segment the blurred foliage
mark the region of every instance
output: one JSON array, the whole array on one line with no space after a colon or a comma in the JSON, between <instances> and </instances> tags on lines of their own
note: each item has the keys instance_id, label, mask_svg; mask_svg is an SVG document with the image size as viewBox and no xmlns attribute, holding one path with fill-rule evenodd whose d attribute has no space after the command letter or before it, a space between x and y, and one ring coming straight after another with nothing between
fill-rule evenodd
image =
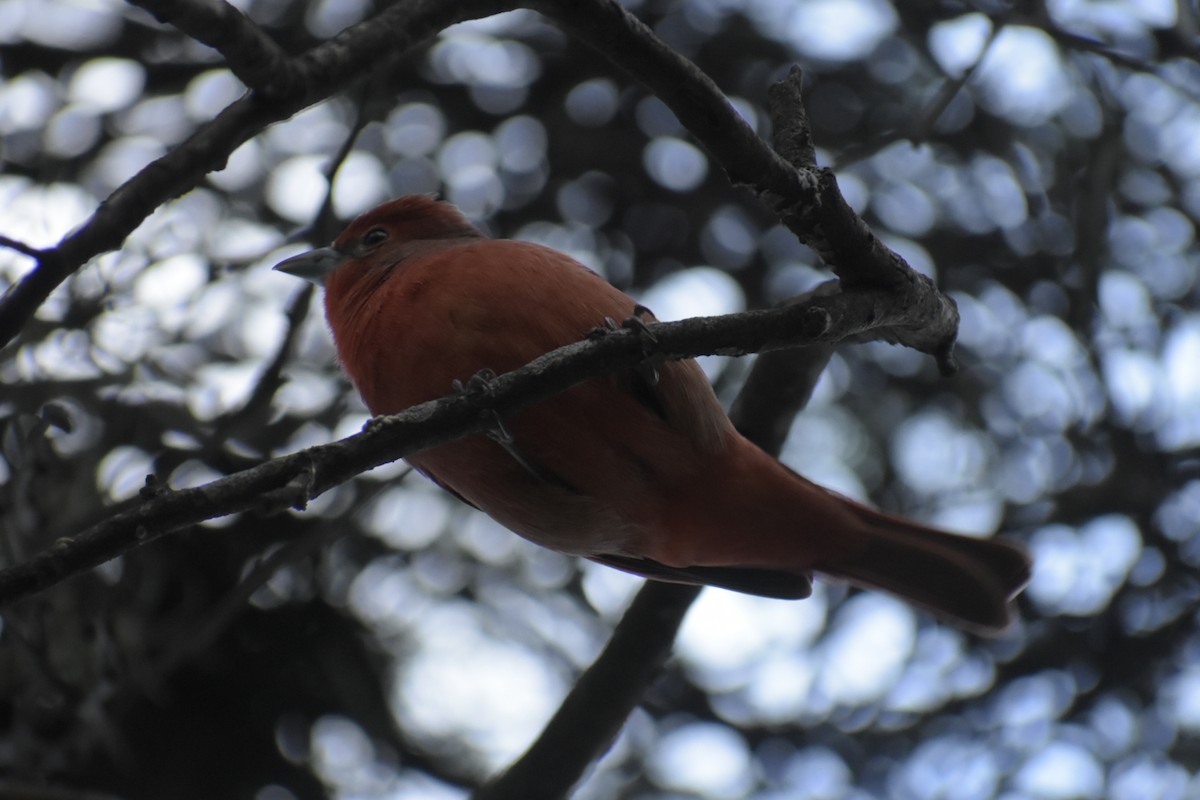
<instances>
[{"instance_id":1,"label":"blurred foliage","mask_svg":"<svg viewBox=\"0 0 1200 800\"><path fill-rule=\"evenodd\" d=\"M697 62L764 136L766 87L800 62L820 160L837 168L842 190L879 235L953 294L962 309L961 376L944 381L927 358L880 344L841 349L791 433L783 460L822 483L949 528L1028 540L1038 562L1019 628L1000 641L976 642L882 598L825 586L801 604L705 592L678 642L680 656L578 796L818 798L1183 798L1200 796L1200 636L1196 635L1200 552L1200 248L1200 50L1195 9L1182 2L886 2L875 0L645 0L626 4L670 44ZM174 487L193 486L275 455L356 431L366 413L335 369L328 334L294 282L267 269L299 246L328 193L343 219L397 194L439 191L496 235L532 239L571 253L669 317L775 304L825 278L813 256L711 163L665 106L608 63L526 11L453 27L425 46L380 65L373 79L256 136L189 194L159 209L117 251L96 259L59 289L0 360L0 561L9 565L137 499L149 473ZM15 782L136 797L456 797L521 751L598 648L636 583L532 547L398 468L385 468L326 494L304 514L226 517L141 549L6 611L0 631L0 774ZM0 5L0 233L33 247L51 246L135 171L181 142L243 91L213 51L117 1L13 0ZM372 14L370 2L243 0L236 4L289 52L299 52ZM0 249L0 288L19 280L33 260ZM743 365L712 360L706 367L734 392ZM286 368L273 371L290 326L300 326ZM362 128L330 186L331 156Z\"/></svg>"}]
</instances>

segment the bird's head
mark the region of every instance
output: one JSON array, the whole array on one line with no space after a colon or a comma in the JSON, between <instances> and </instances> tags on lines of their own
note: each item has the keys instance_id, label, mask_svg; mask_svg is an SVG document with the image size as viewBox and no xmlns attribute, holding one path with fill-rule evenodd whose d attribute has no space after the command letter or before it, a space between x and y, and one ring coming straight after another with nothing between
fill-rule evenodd
<instances>
[{"instance_id":1,"label":"bird's head","mask_svg":"<svg viewBox=\"0 0 1200 800\"><path fill-rule=\"evenodd\" d=\"M303 253L280 262L273 269L325 286L334 274L365 278L369 274L387 271L411 257L448 243L485 238L482 233L468 222L453 205L425 195L409 195L387 202L359 216L339 235L332 245Z\"/></svg>"}]
</instances>

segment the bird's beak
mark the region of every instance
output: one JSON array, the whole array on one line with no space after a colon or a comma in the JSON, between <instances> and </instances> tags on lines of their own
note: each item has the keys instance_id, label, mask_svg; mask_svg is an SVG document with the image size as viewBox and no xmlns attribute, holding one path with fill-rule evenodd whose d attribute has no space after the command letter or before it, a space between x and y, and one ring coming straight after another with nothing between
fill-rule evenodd
<instances>
[{"instance_id":1,"label":"bird's beak","mask_svg":"<svg viewBox=\"0 0 1200 800\"><path fill-rule=\"evenodd\" d=\"M275 265L272 269L307 280L323 287L328 277L346 260L347 256L331 247L326 247L305 252L289 258Z\"/></svg>"}]
</instances>

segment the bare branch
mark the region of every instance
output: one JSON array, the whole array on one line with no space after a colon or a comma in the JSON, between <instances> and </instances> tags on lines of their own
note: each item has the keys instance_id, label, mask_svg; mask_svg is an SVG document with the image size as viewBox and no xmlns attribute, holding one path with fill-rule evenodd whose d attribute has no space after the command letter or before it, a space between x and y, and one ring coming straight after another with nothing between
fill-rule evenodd
<instances>
[{"instance_id":1,"label":"bare branch","mask_svg":"<svg viewBox=\"0 0 1200 800\"><path fill-rule=\"evenodd\" d=\"M215 49L222 55L233 74L248 87L261 90L272 83L277 75L287 71L287 54L252 21L239 10L226 2L199 2L195 0L128 0L133 4L143 8L161 22L172 26L199 42Z\"/></svg>"},{"instance_id":2,"label":"bare branch","mask_svg":"<svg viewBox=\"0 0 1200 800\"><path fill-rule=\"evenodd\" d=\"M591 764L599 760L613 744L622 727L666 663L686 613L702 589L698 587L646 581L619 622L604 650L578 680L533 744L517 761L478 790L472 800L523 800L530 797L565 797ZM806 404L832 347L821 344L775 351L758 357L730 413L738 430L772 455L779 453L795 413Z\"/></svg>"},{"instance_id":3,"label":"bare branch","mask_svg":"<svg viewBox=\"0 0 1200 800\"><path fill-rule=\"evenodd\" d=\"M454 23L511 9L514 3L503 0L465 0L453 3L424 0L393 5L376 17L350 29L293 60L267 89L256 90L232 104L181 144L147 166L113 192L84 224L54 247L40 253L39 265L0 299L0 347L12 340L54 289L89 260L102 253L119 248L129 234L159 206L189 191L209 172L223 168L232 151L266 127L324 99L371 71L386 54L408 49Z\"/></svg>"},{"instance_id":4,"label":"bare branch","mask_svg":"<svg viewBox=\"0 0 1200 800\"><path fill-rule=\"evenodd\" d=\"M565 31L584 42L656 94L720 164L732 182L791 199L811 193L812 177L801 174L770 148L735 110L715 83L693 63L657 37L647 26L614 0L583 0L579 2L563 3L556 0L531 0L525 5L540 12Z\"/></svg>"},{"instance_id":5,"label":"bare branch","mask_svg":"<svg viewBox=\"0 0 1200 800\"><path fill-rule=\"evenodd\" d=\"M740 433L771 454L779 455L796 414L806 406L818 381L834 350L831 343L819 342L807 345L771 351L759 355L730 411L730 416ZM819 286L805 296L791 301L789 305L799 304L812 297L829 296L838 291L837 281L830 281Z\"/></svg>"},{"instance_id":6,"label":"bare branch","mask_svg":"<svg viewBox=\"0 0 1200 800\"><path fill-rule=\"evenodd\" d=\"M805 125L801 93L802 76L797 69L771 89L772 117L777 128L785 128L776 143L788 145L778 153L765 142L734 109L719 88L698 67L659 39L639 20L613 0L560 3L553 0L533 0L527 4L591 46L653 91L723 167L732 182L751 188L800 240L817 252L848 289L881 288L901 292L932 311L930 325L922 326L916 340L909 339L917 330L896 330L892 340L934 354L944 375L956 371L952 353L957 334L958 312L952 300L939 292L928 278L914 271L903 258L882 243L842 197L833 171L816 167L811 140L788 144Z\"/></svg>"},{"instance_id":7,"label":"bare branch","mask_svg":"<svg viewBox=\"0 0 1200 800\"><path fill-rule=\"evenodd\" d=\"M0 235L0 247L7 248L36 259L40 259L44 251L40 249L33 247L25 243L7 236Z\"/></svg>"},{"instance_id":8,"label":"bare branch","mask_svg":"<svg viewBox=\"0 0 1200 800\"><path fill-rule=\"evenodd\" d=\"M491 395L456 395L414 406L399 414L379 418L362 433L276 459L195 488L174 491L153 483L147 488L143 502L76 535L58 539L55 544L21 564L0 570L0 606L40 591L168 533L216 517L247 511L270 512L288 506L298 506L364 471L423 449L493 427L492 410L506 417L556 393L603 373L634 366L646 357L643 338L638 331L616 331L602 337L566 345L494 380ZM848 293L779 309L648 325L662 356L675 359L715 354L737 355L816 342L832 342L873 331L885 337L892 328L919 328L926 310L908 305L903 294L865 293L861 302ZM869 308L874 320L866 320L862 308Z\"/></svg>"},{"instance_id":9,"label":"bare branch","mask_svg":"<svg viewBox=\"0 0 1200 800\"><path fill-rule=\"evenodd\" d=\"M315 287L309 283L294 295L285 313L287 328L274 356L262 371L250 395L241 407L229 413L220 419L211 437L214 441L222 442L247 426L260 423L268 414L271 401L282 382L284 369L291 354L292 348L308 312Z\"/></svg>"},{"instance_id":10,"label":"bare branch","mask_svg":"<svg viewBox=\"0 0 1200 800\"><path fill-rule=\"evenodd\" d=\"M615 0L589 0L573 3L527 0L522 4L499 0L447 3L436 0L416 0L395 5L288 63L280 79L231 105L187 140L118 188L83 226L41 257L40 264L0 300L0 346L11 340L55 287L94 255L119 247L127 235L158 206L192 188L209 171L221 168L232 151L268 125L326 97L374 69L378 64L457 21L494 14L521 4L536 9L563 28L599 50L654 91L721 164L733 182L753 187L800 239L819 253L848 288L878 287L901 291L913 301L934 309L935 325L893 330L890 339L935 354L944 373L953 371L952 352L958 317L952 302L873 235L841 196L833 172L807 163L807 155L790 163L777 153L739 116L716 85L699 68L665 44ZM773 95L775 119L802 119L799 72L795 71ZM207 32L213 19L198 13L179 17Z\"/></svg>"},{"instance_id":11,"label":"bare branch","mask_svg":"<svg viewBox=\"0 0 1200 800\"><path fill-rule=\"evenodd\" d=\"M600 656L581 676L530 749L506 771L487 783L473 795L473 800L522 800L535 797L548 799L564 797L588 767L610 747L631 711L637 706L649 684L658 676L670 655L678 628L702 587L647 581L633 600Z\"/></svg>"}]
</instances>

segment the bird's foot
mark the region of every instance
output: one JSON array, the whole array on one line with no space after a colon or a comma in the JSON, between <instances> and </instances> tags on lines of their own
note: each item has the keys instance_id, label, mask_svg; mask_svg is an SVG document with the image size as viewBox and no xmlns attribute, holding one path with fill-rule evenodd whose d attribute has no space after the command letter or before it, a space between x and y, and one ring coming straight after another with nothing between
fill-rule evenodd
<instances>
[{"instance_id":1,"label":"bird's foot","mask_svg":"<svg viewBox=\"0 0 1200 800\"><path fill-rule=\"evenodd\" d=\"M489 396L493 394L492 384L497 376L494 370L485 367L479 370L465 382L456 379L452 380L452 387L457 394L464 395L480 394Z\"/></svg>"},{"instance_id":2,"label":"bird's foot","mask_svg":"<svg viewBox=\"0 0 1200 800\"><path fill-rule=\"evenodd\" d=\"M643 357L647 359L637 366L634 371L651 387L656 386L659 381L659 375L656 363L652 358L655 354L659 343L657 339L649 329L642 316L650 316L653 320L653 316L648 308L640 304L635 304L632 315L622 321L620 328L637 332L642 351ZM612 319L606 318L606 323L611 323Z\"/></svg>"},{"instance_id":3,"label":"bird's foot","mask_svg":"<svg viewBox=\"0 0 1200 800\"><path fill-rule=\"evenodd\" d=\"M637 331L643 355L647 360L641 363L636 369L641 377L651 386L657 385L659 378L657 367L654 361L650 359L655 355L659 342L647 326L642 316L653 316L649 309L641 304L635 304L633 314L621 323L621 328Z\"/></svg>"},{"instance_id":4,"label":"bird's foot","mask_svg":"<svg viewBox=\"0 0 1200 800\"><path fill-rule=\"evenodd\" d=\"M587 334L587 339L592 340L600 339L609 334L623 330L632 330L637 332L643 355L647 359L655 355L659 342L641 317L646 316L654 317L649 309L641 304L635 304L632 315L626 318L619 324L610 316L603 317L603 325L592 328ZM650 386L656 385L660 379L655 361L648 360L633 368Z\"/></svg>"},{"instance_id":5,"label":"bird's foot","mask_svg":"<svg viewBox=\"0 0 1200 800\"><path fill-rule=\"evenodd\" d=\"M497 376L494 370L486 367L478 371L465 382L458 379L452 380L452 387L455 393L461 397L484 396L491 398L494 394L493 383ZM492 427L485 435L503 445L512 444L513 438L511 433L500 416L494 409L488 408L483 411L491 418Z\"/></svg>"},{"instance_id":6,"label":"bird's foot","mask_svg":"<svg viewBox=\"0 0 1200 800\"><path fill-rule=\"evenodd\" d=\"M633 310L633 314L622 322L622 328L636 330L641 332L643 340L649 345L657 345L659 340L650 332L643 317L649 317L653 320L653 315L649 308L641 304L635 304Z\"/></svg>"}]
</instances>

